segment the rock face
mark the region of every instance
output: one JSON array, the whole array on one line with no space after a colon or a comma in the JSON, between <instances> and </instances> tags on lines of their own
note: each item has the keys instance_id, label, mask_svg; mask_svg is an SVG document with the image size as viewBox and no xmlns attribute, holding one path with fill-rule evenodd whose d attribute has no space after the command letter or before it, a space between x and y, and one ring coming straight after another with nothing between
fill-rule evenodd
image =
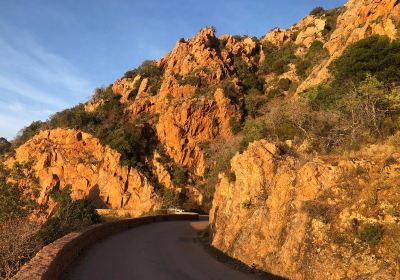
<instances>
[{"instance_id":1,"label":"rock face","mask_svg":"<svg viewBox=\"0 0 400 280\"><path fill-rule=\"evenodd\" d=\"M193 167L195 174L202 176L205 168L204 163L204 154L200 147L201 143L214 140L218 138L227 138L231 135L231 131L229 122L231 118L236 117L237 109L224 95L222 89L216 90L213 98L206 98L204 97L197 99L186 100L181 103L173 104L160 116L159 121L156 127L159 138L164 145L168 154L179 164L186 166Z\"/></svg>"},{"instance_id":2,"label":"rock face","mask_svg":"<svg viewBox=\"0 0 400 280\"><path fill-rule=\"evenodd\" d=\"M345 5L344 11L337 19L336 28L324 46L330 52L330 58L314 70L311 74L298 88L299 93L308 87L319 83L329 77L328 67L331 62L342 54L349 45L374 34L385 35L393 39L399 38L398 28L400 21L400 6L398 0L350 0Z\"/></svg>"},{"instance_id":3,"label":"rock face","mask_svg":"<svg viewBox=\"0 0 400 280\"><path fill-rule=\"evenodd\" d=\"M328 37L323 34L328 24L326 15L318 16L309 15L287 29L275 28L261 39L262 42L269 42L278 47L281 47L289 43L293 43L296 48L296 56L303 57L308 49L315 40L321 41L329 52L330 56L322 63L317 66L307 78L298 87L297 92L302 92L307 88L328 79L330 76L328 69L329 64L343 53L348 46L360 40L375 34L381 35L385 35L393 39L399 38L398 28L400 21L400 6L397 0L349 0L342 8L336 11L338 14L333 32Z\"/></svg>"},{"instance_id":4,"label":"rock face","mask_svg":"<svg viewBox=\"0 0 400 280\"><path fill-rule=\"evenodd\" d=\"M347 158L325 158L302 164L294 157L280 154L279 148L263 140L252 143L244 153L236 155L231 162L232 170L236 176L236 182L230 182L225 175L221 175L221 180L217 186L210 217L213 234L212 246L249 265L292 279L398 279L400 275L399 259L400 251L400 194L399 190L400 174L400 152L391 146L373 146ZM368 238L377 240L376 245L368 244ZM374 225L375 232L366 230L369 225Z\"/></svg>"},{"instance_id":5,"label":"rock face","mask_svg":"<svg viewBox=\"0 0 400 280\"><path fill-rule=\"evenodd\" d=\"M269 42L278 47L281 47L288 43L292 41L296 45L297 49L296 55L303 56L307 50L316 39L322 42L327 42L323 35L323 31L326 25L326 19L310 15L305 17L297 23L288 29L275 28L270 32L265 35L261 40L263 42Z\"/></svg>"},{"instance_id":6,"label":"rock face","mask_svg":"<svg viewBox=\"0 0 400 280\"><path fill-rule=\"evenodd\" d=\"M131 118L135 125L151 126L156 135L154 142L158 145L140 164L143 169L120 166L118 153L100 144L99 140L88 134L73 130L59 129L42 132L17 149L14 158L7 160L10 166L16 161L24 162L31 156L35 158L34 172L40 180L40 203L52 203L49 194L54 187L71 184L74 198L90 197L98 207L137 211L137 215L161 207L155 189L157 184L168 190L183 190L200 204L203 198L200 188L206 185L206 169L217 165L207 165L205 146L215 143L229 143L233 136L231 124L239 126L251 107L258 107L287 95L298 92L329 78L328 65L343 52L348 45L373 34L387 35L397 39L400 19L400 6L396 0L351 0L333 16L317 16L309 15L288 29L275 29L259 40L255 38L225 35L217 37L213 27L203 28L192 38L178 40L174 49L159 61L148 65L147 71L136 70L113 83L106 93L120 95L119 101L125 105L124 117ZM362 260L351 259L350 254L359 249L348 237L343 244L332 243L332 236L338 232L350 235L346 221L334 217L327 222L322 222L303 209L307 203L318 203L333 213L342 215L346 211L369 217L363 209L363 177L355 183L354 193L343 187L341 180L359 167L376 177L367 179L376 182L391 180L394 171L387 169L388 178L380 178L378 163L384 159L376 154L372 157L359 155L355 163L350 160L341 160L337 165L328 160L317 160L300 167L297 158L280 156L275 145L259 142L252 145L245 154L234 157L232 166L237 178L236 183L230 183L224 176L218 186L212 216L215 232L214 245L246 263L300 280L302 275L317 278L308 267L313 267L317 273L322 273L314 258L332 268L338 255L348 261L343 265L365 265L370 268L375 266L363 262L369 261L382 268L380 256L372 260L360 253ZM320 40L330 54L329 58L323 57L307 69L306 76L312 70L308 78L298 76L295 64L304 57L315 40ZM95 95L85 106L85 112L94 112L106 102L100 94ZM263 70L269 54L273 59L271 64L288 63L281 71ZM278 53L279 48L290 45L296 57L279 61L280 56L294 56ZM187 181L184 186L177 186L172 173L182 170L181 179ZM371 275L393 274L394 269L389 259L387 272L370 271ZM265 239L269 246L260 247L258 255L254 257L256 243ZM347 268L338 265L337 271L326 270L341 276ZM359 272L352 270L355 274L346 277L368 273L361 268ZM169 161L164 166L159 159ZM244 247L244 240L249 243L249 248ZM278 49L267 46L268 41ZM363 218L357 215L357 220L363 222ZM339 250L337 255L333 256L334 250ZM396 205L392 200L387 205ZM255 233L250 229L260 229ZM265 107L263 113L270 109Z\"/></svg>"},{"instance_id":7,"label":"rock face","mask_svg":"<svg viewBox=\"0 0 400 280\"><path fill-rule=\"evenodd\" d=\"M89 134L70 129L57 129L49 131L43 131L17 149L14 157L7 160L7 164L11 167L15 161L22 163L33 157L34 163L31 169L39 179L40 190L39 203L52 205L49 194L55 187L64 188L69 183L72 187L72 199L90 198L97 208L107 208L132 210L137 216L160 207L153 185L138 170L119 165L120 154L108 147L102 146L99 140Z\"/></svg>"},{"instance_id":8,"label":"rock face","mask_svg":"<svg viewBox=\"0 0 400 280\"><path fill-rule=\"evenodd\" d=\"M231 36L225 35L221 39L228 47L219 53L219 40L215 35L214 28L204 28L193 38L188 40L180 39L173 50L158 62L158 66L163 69L162 83L159 92L155 95L146 92L146 79L140 83L140 75L134 78L117 80L113 86L114 93L122 95L121 101L128 103L129 111L133 118L145 113L158 117L155 125L158 138L163 145L168 155L178 164L190 168L194 174L202 176L204 172L204 153L200 147L201 143L218 139L225 139L231 135L229 122L231 118L240 118L239 106L226 97L224 92L217 84L224 78L229 77L232 70L232 61L230 57L234 54L241 55L249 60L256 46L255 42L249 38L240 43ZM194 77L204 86L215 87L209 90L209 94L196 94L198 86L182 82L178 80L187 76ZM134 99L129 100L129 96L134 89L138 91Z\"/></svg>"}]
</instances>

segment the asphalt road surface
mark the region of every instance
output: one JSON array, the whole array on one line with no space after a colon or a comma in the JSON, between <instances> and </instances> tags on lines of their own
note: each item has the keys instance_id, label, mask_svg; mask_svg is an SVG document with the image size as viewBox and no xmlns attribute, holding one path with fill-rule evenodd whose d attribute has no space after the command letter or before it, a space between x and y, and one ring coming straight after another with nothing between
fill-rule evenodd
<instances>
[{"instance_id":1,"label":"asphalt road surface","mask_svg":"<svg viewBox=\"0 0 400 280\"><path fill-rule=\"evenodd\" d=\"M197 230L206 228L208 221L204 219L199 221L176 221L155 223L141 226L109 237L91 247L77 259L65 276L66 280L91 279L97 280L106 279L118 280L133 279L160 279L164 280L197 279L201 280L214 279L255 279L253 275L234 270L229 266L214 259L197 240Z\"/></svg>"}]
</instances>

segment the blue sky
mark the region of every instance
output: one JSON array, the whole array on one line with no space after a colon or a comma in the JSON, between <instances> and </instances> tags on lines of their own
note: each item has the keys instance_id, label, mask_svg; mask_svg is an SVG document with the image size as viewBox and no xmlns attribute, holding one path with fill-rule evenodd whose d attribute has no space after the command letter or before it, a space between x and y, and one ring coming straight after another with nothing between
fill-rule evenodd
<instances>
[{"instance_id":1,"label":"blue sky","mask_svg":"<svg viewBox=\"0 0 400 280\"><path fill-rule=\"evenodd\" d=\"M303 17L315 6L330 8L344 4L346 0L282 0L278 1L260 0L148 0L142 1L134 0L0 0L0 136L12 139L20 129L36 120L45 120L53 113L87 100L95 87L110 84L128 70L137 67L143 60L160 58L173 48L177 40L182 37L192 37L202 26L215 25L218 34L246 34L260 37L274 27L288 27Z\"/></svg>"}]
</instances>

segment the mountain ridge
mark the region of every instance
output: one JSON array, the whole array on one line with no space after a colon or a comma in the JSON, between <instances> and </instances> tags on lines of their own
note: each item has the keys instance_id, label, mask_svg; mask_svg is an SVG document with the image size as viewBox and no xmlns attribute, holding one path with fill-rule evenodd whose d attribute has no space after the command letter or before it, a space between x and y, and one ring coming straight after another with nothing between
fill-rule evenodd
<instances>
[{"instance_id":1,"label":"mountain ridge","mask_svg":"<svg viewBox=\"0 0 400 280\"><path fill-rule=\"evenodd\" d=\"M399 276L399 268L395 266L397 249L390 249L390 238L397 240L399 206L395 204L400 142L400 65L399 50L400 6L396 0L350 0L345 6L327 11L319 7L288 29L274 29L261 38L223 34L217 38L215 28L210 26L202 29L191 39L178 39L175 48L158 61L146 61L136 69L130 70L108 87L98 88L88 102L55 114L46 122L36 122L27 128L11 143L1 142L2 160L11 175L15 167L24 162L24 177L6 180L17 183L34 196L33 180L39 189L38 203L47 207L43 221L51 216L58 203L51 195L55 189L71 185L71 196L75 199L88 199L99 208L134 210L136 217L165 209L172 205L191 210L210 212L213 246L249 265L293 279L375 277L379 280ZM256 246L269 238L270 242L279 241L272 250L266 245ZM362 234L378 234L376 244ZM346 263L335 257L335 250L339 250ZM343 244L334 239L335 234L342 235ZM374 188L378 184L385 184L386 189ZM324 260L324 266L318 266L318 260ZM367 226L377 226L370 233ZM389 199L379 193L389 193ZM378 177L381 170L386 176ZM384 266L391 268L382 273Z\"/></svg>"}]
</instances>

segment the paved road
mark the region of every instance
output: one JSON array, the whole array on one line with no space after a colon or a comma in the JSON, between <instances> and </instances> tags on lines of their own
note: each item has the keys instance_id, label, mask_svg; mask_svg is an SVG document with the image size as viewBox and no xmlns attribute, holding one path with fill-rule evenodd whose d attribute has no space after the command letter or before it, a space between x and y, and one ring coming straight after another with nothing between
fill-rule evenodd
<instances>
[{"instance_id":1,"label":"paved road","mask_svg":"<svg viewBox=\"0 0 400 280\"><path fill-rule=\"evenodd\" d=\"M96 244L80 257L65 276L67 280L90 279L100 280L105 279L115 280L136 279L166 280L195 279L203 280L210 279L255 279L250 275L234 270L228 266L215 260L196 240L197 230L205 228L208 224L208 220L184 221L164 222L145 225L112 236Z\"/></svg>"}]
</instances>

